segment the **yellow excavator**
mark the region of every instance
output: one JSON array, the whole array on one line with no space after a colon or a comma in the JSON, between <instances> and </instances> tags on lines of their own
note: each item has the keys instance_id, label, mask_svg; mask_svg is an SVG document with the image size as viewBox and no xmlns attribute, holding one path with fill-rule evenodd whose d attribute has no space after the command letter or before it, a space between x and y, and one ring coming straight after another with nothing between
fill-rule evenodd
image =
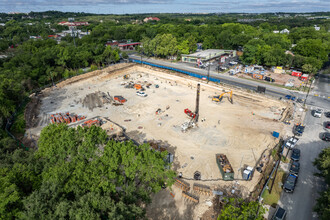
<instances>
[{"instance_id":1,"label":"yellow excavator","mask_svg":"<svg viewBox=\"0 0 330 220\"><path fill-rule=\"evenodd\" d=\"M225 92L221 94L218 96L214 96L212 99L212 101L217 102L221 102L221 99L222 101L224 95L227 94L229 94L228 100L233 104L232 91L228 91L230 92Z\"/></svg>"}]
</instances>

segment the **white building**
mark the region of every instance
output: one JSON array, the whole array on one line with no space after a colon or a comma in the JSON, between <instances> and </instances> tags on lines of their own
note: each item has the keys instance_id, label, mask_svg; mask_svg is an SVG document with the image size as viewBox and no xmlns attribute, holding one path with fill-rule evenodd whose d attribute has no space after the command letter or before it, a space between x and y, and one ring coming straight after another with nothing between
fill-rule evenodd
<instances>
[{"instance_id":1,"label":"white building","mask_svg":"<svg viewBox=\"0 0 330 220\"><path fill-rule=\"evenodd\" d=\"M279 32L282 34L289 34L291 32L287 29L284 29Z\"/></svg>"}]
</instances>

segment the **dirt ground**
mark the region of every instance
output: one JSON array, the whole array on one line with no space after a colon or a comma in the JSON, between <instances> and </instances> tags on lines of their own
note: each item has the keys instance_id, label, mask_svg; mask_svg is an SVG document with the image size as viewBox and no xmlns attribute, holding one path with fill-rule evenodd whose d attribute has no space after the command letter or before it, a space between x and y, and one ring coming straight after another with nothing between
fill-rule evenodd
<instances>
[{"instance_id":1,"label":"dirt ground","mask_svg":"<svg viewBox=\"0 0 330 220\"><path fill-rule=\"evenodd\" d=\"M272 135L273 130L279 132L282 136L286 136L288 131L286 125L280 121L283 111L290 105L286 102L271 99L261 95L233 88L233 105L225 97L220 104L212 102L211 97L231 89L218 85L201 82L200 105L200 114L198 126L185 133L181 133L181 125L190 120L184 112L185 107L195 111L196 91L197 81L169 74L152 69L130 64L125 69L123 65L116 71L104 71L94 76L78 80L50 89L43 91L38 117L39 121L38 125L28 129L28 134L39 136L41 129L50 123L49 116L54 113L67 112L85 116L89 119L97 116L106 117L123 127L129 137L140 143L152 140L159 140L170 153L174 154L173 168L178 172L182 172L184 179L192 185L194 183L193 176L195 171L201 172L201 181L214 189L218 186L224 186L233 187L237 184L244 188L247 193L251 192L258 181L260 174L256 171L251 181L242 180L242 167L246 165L254 167L264 151L273 147L277 141ZM173 185L174 199L165 189L156 195L150 207L155 207L148 211L149 219L196 219L201 217L203 213L209 210L209 206L202 202L196 206L184 201L180 196L180 190ZM228 182L223 181L214 156L219 153L226 154L234 170L236 181ZM115 106L109 102L105 102L91 94L106 94L111 96L122 95L127 101L123 105ZM142 84L146 89L147 97L137 97L135 88L125 88L123 84L131 81ZM130 78L126 80L122 79L124 74L130 74ZM162 113L156 115L156 110L160 108ZM145 87L150 82L150 88ZM157 83L159 88L154 87Z\"/></svg>"},{"instance_id":2,"label":"dirt ground","mask_svg":"<svg viewBox=\"0 0 330 220\"><path fill-rule=\"evenodd\" d=\"M292 86L298 88L301 86L304 86L305 82L300 80L299 79L298 77L289 75L290 74L280 74L274 73L271 71L266 71L266 76L270 77L275 80L274 84L283 85L284 85L289 82L290 82L294 85ZM252 77L252 76L247 74L239 73L240 74L236 74L235 76L243 78L247 78L251 79ZM264 81L263 79L262 81Z\"/></svg>"}]
</instances>

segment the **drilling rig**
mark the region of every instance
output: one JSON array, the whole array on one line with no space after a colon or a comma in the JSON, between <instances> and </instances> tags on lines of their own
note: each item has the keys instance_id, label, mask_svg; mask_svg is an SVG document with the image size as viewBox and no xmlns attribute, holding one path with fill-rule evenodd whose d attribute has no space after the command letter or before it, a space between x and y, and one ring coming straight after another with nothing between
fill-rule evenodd
<instances>
[{"instance_id":1,"label":"drilling rig","mask_svg":"<svg viewBox=\"0 0 330 220\"><path fill-rule=\"evenodd\" d=\"M200 91L200 85L198 82L197 86L196 101L195 113L194 111L194 113L189 110L188 108L183 111L191 118L189 122L184 122L181 126L182 132L186 132L187 130L196 126L199 118L199 109Z\"/></svg>"}]
</instances>

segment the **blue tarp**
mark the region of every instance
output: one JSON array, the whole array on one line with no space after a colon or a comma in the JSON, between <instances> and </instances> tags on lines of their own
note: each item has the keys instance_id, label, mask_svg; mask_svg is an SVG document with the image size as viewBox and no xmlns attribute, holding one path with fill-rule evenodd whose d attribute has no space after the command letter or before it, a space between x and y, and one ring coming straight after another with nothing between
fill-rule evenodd
<instances>
[{"instance_id":1,"label":"blue tarp","mask_svg":"<svg viewBox=\"0 0 330 220\"><path fill-rule=\"evenodd\" d=\"M279 133L274 131L273 132L273 136L277 138L279 138Z\"/></svg>"},{"instance_id":2,"label":"blue tarp","mask_svg":"<svg viewBox=\"0 0 330 220\"><path fill-rule=\"evenodd\" d=\"M149 65L154 67L166 69L171 70L178 72L194 77L199 78L201 79L206 77L206 76L195 73L190 72L175 68L171 67L164 66L147 62L143 61L142 61L143 64ZM220 83L220 79L216 79L216 78L209 77L209 81ZM131 61L137 63L141 63L141 62L140 60L131 59Z\"/></svg>"}]
</instances>

